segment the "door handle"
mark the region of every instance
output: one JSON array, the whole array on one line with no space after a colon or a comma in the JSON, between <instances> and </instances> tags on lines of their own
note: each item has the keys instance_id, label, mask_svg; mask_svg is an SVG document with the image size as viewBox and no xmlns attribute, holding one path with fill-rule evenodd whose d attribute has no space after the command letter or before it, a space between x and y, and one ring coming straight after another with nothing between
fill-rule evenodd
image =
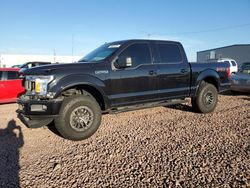
<instances>
[{"instance_id":1,"label":"door handle","mask_svg":"<svg viewBox=\"0 0 250 188\"><path fill-rule=\"evenodd\" d=\"M150 70L149 72L149 76L150 75L152 76L157 75L157 71L154 70Z\"/></svg>"},{"instance_id":2,"label":"door handle","mask_svg":"<svg viewBox=\"0 0 250 188\"><path fill-rule=\"evenodd\" d=\"M188 72L188 70L186 69L181 69L181 73L183 73L183 74Z\"/></svg>"}]
</instances>

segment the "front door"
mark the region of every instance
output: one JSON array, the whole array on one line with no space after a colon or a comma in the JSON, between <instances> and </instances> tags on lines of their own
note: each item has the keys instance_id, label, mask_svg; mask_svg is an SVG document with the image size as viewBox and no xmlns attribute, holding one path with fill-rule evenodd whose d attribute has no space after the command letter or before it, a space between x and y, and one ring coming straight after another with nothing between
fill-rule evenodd
<instances>
[{"instance_id":1,"label":"front door","mask_svg":"<svg viewBox=\"0 0 250 188\"><path fill-rule=\"evenodd\" d=\"M154 99L156 95L155 94L156 87L157 81L157 76L155 75L156 67L152 63L150 50L148 43L136 43L132 44L127 47L118 55L118 60L120 56L121 57L130 57L132 61L132 66L127 68L118 69L116 68L111 71L110 76L110 84L111 92L109 98L111 102L111 106L131 105Z\"/></svg>"}]
</instances>

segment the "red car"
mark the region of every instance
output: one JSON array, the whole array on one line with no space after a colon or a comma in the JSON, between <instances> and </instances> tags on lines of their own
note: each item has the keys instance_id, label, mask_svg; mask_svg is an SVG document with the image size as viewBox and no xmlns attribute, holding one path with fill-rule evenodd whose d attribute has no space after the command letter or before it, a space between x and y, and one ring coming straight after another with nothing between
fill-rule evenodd
<instances>
[{"instance_id":1,"label":"red car","mask_svg":"<svg viewBox=\"0 0 250 188\"><path fill-rule=\"evenodd\" d=\"M20 69L16 68L0 68L0 103L3 103L16 102L16 100L19 96L23 94L25 90L23 86L22 88L22 81L19 77L18 72Z\"/></svg>"}]
</instances>

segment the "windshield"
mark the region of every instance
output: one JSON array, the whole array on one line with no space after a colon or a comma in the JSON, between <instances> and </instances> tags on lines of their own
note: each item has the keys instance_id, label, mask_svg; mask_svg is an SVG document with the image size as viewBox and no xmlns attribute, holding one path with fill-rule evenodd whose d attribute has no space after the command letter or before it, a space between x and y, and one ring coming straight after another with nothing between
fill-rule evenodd
<instances>
[{"instance_id":1,"label":"windshield","mask_svg":"<svg viewBox=\"0 0 250 188\"><path fill-rule=\"evenodd\" d=\"M242 73L246 74L250 74L250 65L247 65L243 67L242 68L240 71Z\"/></svg>"},{"instance_id":2,"label":"windshield","mask_svg":"<svg viewBox=\"0 0 250 188\"><path fill-rule=\"evenodd\" d=\"M117 43L111 43L113 44L108 43L110 44L105 44L96 49L88 54L77 62L94 62L98 61L103 60L112 55L121 45Z\"/></svg>"}]
</instances>

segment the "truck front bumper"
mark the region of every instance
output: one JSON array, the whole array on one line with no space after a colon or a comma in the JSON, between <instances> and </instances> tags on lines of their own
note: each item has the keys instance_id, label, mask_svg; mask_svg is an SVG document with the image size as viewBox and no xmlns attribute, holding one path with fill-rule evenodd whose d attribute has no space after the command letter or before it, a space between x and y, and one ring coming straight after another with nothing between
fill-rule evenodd
<instances>
[{"instance_id":1,"label":"truck front bumper","mask_svg":"<svg viewBox=\"0 0 250 188\"><path fill-rule=\"evenodd\" d=\"M18 118L29 128L37 128L48 125L50 123L54 120L54 118L58 116L62 102L62 99L58 99L40 100L35 100L29 99L26 97L21 97L21 98L17 100L17 102L19 106L17 111L18 115Z\"/></svg>"}]
</instances>

